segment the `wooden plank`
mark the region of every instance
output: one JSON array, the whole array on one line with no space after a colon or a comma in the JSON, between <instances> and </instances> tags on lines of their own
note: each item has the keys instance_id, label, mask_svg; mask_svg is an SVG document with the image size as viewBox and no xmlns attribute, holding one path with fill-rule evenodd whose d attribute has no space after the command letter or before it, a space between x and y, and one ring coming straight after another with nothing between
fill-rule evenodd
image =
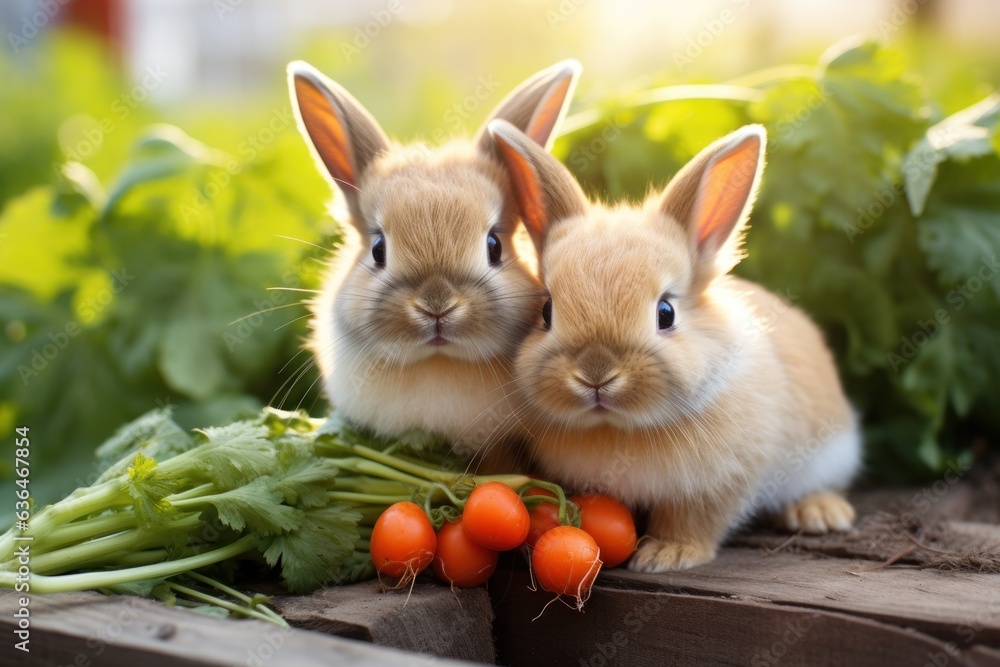
<instances>
[{"instance_id":1,"label":"wooden plank","mask_svg":"<svg viewBox=\"0 0 1000 667\"><path fill-rule=\"evenodd\" d=\"M729 545L769 550L802 551L848 558L863 558L883 562L889 560L935 568L1000 573L1000 525L940 519L924 521L912 515L883 512L873 512L861 517L854 530L848 533L817 536L799 535L791 536L769 530L759 530L737 534L730 539Z\"/></svg>"},{"instance_id":2,"label":"wooden plank","mask_svg":"<svg viewBox=\"0 0 1000 667\"><path fill-rule=\"evenodd\" d=\"M348 667L407 666L426 664L457 666L471 663L437 659L294 628L281 628L262 621L219 619L135 597L80 593L30 596L30 654L13 648L18 593L3 590L0 594L0 632L5 644L0 650L3 665L103 667L174 667L181 665L204 667L243 665L250 667L317 667L331 665Z\"/></svg>"},{"instance_id":3,"label":"wooden plank","mask_svg":"<svg viewBox=\"0 0 1000 667\"><path fill-rule=\"evenodd\" d=\"M274 607L291 625L330 634L361 639L381 645L438 656L493 664L495 658L492 631L493 614L488 594L484 588L452 590L439 584L420 581L410 590L381 592L376 581L325 589L303 596L274 596Z\"/></svg>"},{"instance_id":4,"label":"wooden plank","mask_svg":"<svg viewBox=\"0 0 1000 667\"><path fill-rule=\"evenodd\" d=\"M655 575L645 575L617 569L601 573L602 586L624 589L734 597L850 614L914 629L965 648L974 643L1000 647L1000 575L890 567L872 571L873 561L854 559L837 559L782 552L771 554L759 550L725 548L712 563L685 571Z\"/></svg>"},{"instance_id":5,"label":"wooden plank","mask_svg":"<svg viewBox=\"0 0 1000 667\"><path fill-rule=\"evenodd\" d=\"M1000 667L1000 650L995 649L983 646L975 646L966 653L972 665L976 667Z\"/></svg>"},{"instance_id":6,"label":"wooden plank","mask_svg":"<svg viewBox=\"0 0 1000 667\"><path fill-rule=\"evenodd\" d=\"M992 464L988 464L984 455L971 470L965 472L949 473L923 486L906 488L896 487L871 488L849 494L851 500L860 515L875 512L890 512L913 517L926 522L941 520L957 520L996 525L1000 523L1000 488L997 481L1000 477L1000 458L996 458Z\"/></svg>"},{"instance_id":7,"label":"wooden plank","mask_svg":"<svg viewBox=\"0 0 1000 667\"><path fill-rule=\"evenodd\" d=\"M529 591L526 572L502 573L511 578L511 585L495 599L497 645L501 663L527 666L574 665L596 667L611 665L752 665L841 665L853 667L938 664L950 667L975 664L945 642L921 633L837 612L788 607L762 602L664 592L624 590L598 583L581 613L554 602L534 621L551 596L539 591Z\"/></svg>"}]
</instances>

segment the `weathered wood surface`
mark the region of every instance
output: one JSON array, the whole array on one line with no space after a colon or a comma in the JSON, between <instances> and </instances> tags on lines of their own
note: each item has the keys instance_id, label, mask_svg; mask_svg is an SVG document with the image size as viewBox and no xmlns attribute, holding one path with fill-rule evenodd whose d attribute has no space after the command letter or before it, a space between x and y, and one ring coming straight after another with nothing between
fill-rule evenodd
<instances>
[{"instance_id":1,"label":"weathered wood surface","mask_svg":"<svg viewBox=\"0 0 1000 667\"><path fill-rule=\"evenodd\" d=\"M472 663L444 660L294 628L281 628L262 621L218 619L140 598L102 595L98 593L77 593L30 597L30 654L14 648L15 611L19 594L4 590L0 595L0 665L37 666L65 665L75 667L153 667L245 665L249 667L316 667L332 665L352 667L439 665L467 665Z\"/></svg>"},{"instance_id":2,"label":"weathered wood surface","mask_svg":"<svg viewBox=\"0 0 1000 667\"><path fill-rule=\"evenodd\" d=\"M865 560L815 557L791 553L768 554L746 549L725 549L715 562L688 571L651 576L620 570L609 571L602 579L602 585L614 588L728 597L823 610L836 611L913 628L949 641L963 642L973 633L977 642L1000 646L1000 575L901 568L886 568L872 571L873 562Z\"/></svg>"},{"instance_id":3,"label":"weathered wood surface","mask_svg":"<svg viewBox=\"0 0 1000 667\"><path fill-rule=\"evenodd\" d=\"M1000 558L1000 526L976 521L1000 510L957 484L927 506L925 493L905 492L867 494L855 499L862 514L857 530L844 536L794 537L761 529L734 537L715 562L685 572L642 576L620 569L603 572L583 614L555 603L533 622L551 595L527 589L528 579L520 554L507 554L487 588L454 592L423 577L411 591L379 592L374 582L319 591L307 596L275 595L275 606L297 629L283 630L258 621L215 619L147 600L90 593L32 597L32 654L26 655L12 649L16 593L0 591L0 634L12 639L0 646L0 665L256 665L267 666L449 664L447 657L490 663L496 652L502 665L833 665L1000 666L1000 575L971 570L996 571ZM337 635L422 653L407 653L331 636Z\"/></svg>"},{"instance_id":4,"label":"weathered wood surface","mask_svg":"<svg viewBox=\"0 0 1000 667\"><path fill-rule=\"evenodd\" d=\"M644 576L621 569L602 572L582 614L555 603L533 622L551 596L527 590L528 574L519 568L498 574L509 582L501 591L492 586L496 617L497 650L501 663L524 665L849 665L853 666L910 665L936 667L960 665L1000 667L1000 525L955 519L974 517L992 518L1000 507L974 501L961 484L930 497L923 491L866 494L855 500L863 515L851 534L819 537L792 536L760 529L734 537L714 562L683 572Z\"/></svg>"},{"instance_id":5,"label":"weathered wood surface","mask_svg":"<svg viewBox=\"0 0 1000 667\"><path fill-rule=\"evenodd\" d=\"M381 592L376 582L322 590L306 596L275 596L274 607L289 623L297 627L368 641L381 645L439 656L492 664L495 658L492 631L493 612L488 594L484 588L450 590L438 584L420 581L410 590Z\"/></svg>"},{"instance_id":6,"label":"weathered wood surface","mask_svg":"<svg viewBox=\"0 0 1000 667\"><path fill-rule=\"evenodd\" d=\"M984 651L973 655L970 646L964 650L924 633L846 614L747 599L619 589L598 583L582 614L555 602L536 620L548 598L527 589L527 573L517 572L506 595L496 601L498 651L501 663L522 666L579 665L602 666L719 665L841 665L852 667L896 665L995 665L994 655Z\"/></svg>"},{"instance_id":7,"label":"weathered wood surface","mask_svg":"<svg viewBox=\"0 0 1000 667\"><path fill-rule=\"evenodd\" d=\"M875 561L914 565L929 569L957 570L1000 573L1000 525L949 519L924 518L905 512L874 511L861 516L854 530L848 533L817 536L797 535L761 530L736 535L728 542L732 546L751 547L768 551L801 552L849 558L863 558Z\"/></svg>"}]
</instances>

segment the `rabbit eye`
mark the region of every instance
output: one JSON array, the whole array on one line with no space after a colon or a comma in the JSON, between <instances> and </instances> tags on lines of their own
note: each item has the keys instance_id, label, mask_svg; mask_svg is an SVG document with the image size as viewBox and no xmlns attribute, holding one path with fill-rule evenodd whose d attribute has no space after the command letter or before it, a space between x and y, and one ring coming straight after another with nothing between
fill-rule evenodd
<instances>
[{"instance_id":1,"label":"rabbit eye","mask_svg":"<svg viewBox=\"0 0 1000 667\"><path fill-rule=\"evenodd\" d=\"M379 234L372 245L372 256L376 266L381 267L385 265L386 252L384 235Z\"/></svg>"},{"instance_id":2,"label":"rabbit eye","mask_svg":"<svg viewBox=\"0 0 1000 667\"><path fill-rule=\"evenodd\" d=\"M544 324L545 329L547 330L551 329L552 308L552 302L551 298L544 303L542 310L542 316Z\"/></svg>"},{"instance_id":3,"label":"rabbit eye","mask_svg":"<svg viewBox=\"0 0 1000 667\"><path fill-rule=\"evenodd\" d=\"M675 318L675 311L672 305L665 299L661 299L657 305L657 314L658 330L664 330L669 329L673 326Z\"/></svg>"},{"instance_id":4,"label":"rabbit eye","mask_svg":"<svg viewBox=\"0 0 1000 667\"><path fill-rule=\"evenodd\" d=\"M502 255L502 245L500 240L495 233L491 232L488 236L487 241L487 247L489 264L494 265L500 262Z\"/></svg>"}]
</instances>

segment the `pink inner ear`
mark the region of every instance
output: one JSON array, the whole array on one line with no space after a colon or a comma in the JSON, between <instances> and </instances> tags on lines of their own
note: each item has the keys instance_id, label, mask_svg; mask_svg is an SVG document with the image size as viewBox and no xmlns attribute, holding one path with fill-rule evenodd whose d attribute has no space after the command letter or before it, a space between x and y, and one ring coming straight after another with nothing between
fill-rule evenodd
<instances>
[{"instance_id":1,"label":"pink inner ear","mask_svg":"<svg viewBox=\"0 0 1000 667\"><path fill-rule=\"evenodd\" d=\"M698 248L710 241L716 249L728 238L741 217L751 192L759 159L759 140L743 142L728 153L718 158L707 171L702 181L698 199L696 225Z\"/></svg>"},{"instance_id":2,"label":"pink inner ear","mask_svg":"<svg viewBox=\"0 0 1000 667\"><path fill-rule=\"evenodd\" d=\"M519 151L509 144L501 137L497 137L496 143L504 159L508 166L514 193L519 206L523 223L535 242L539 243L543 235L543 230L545 226L545 212L542 204L540 187L534 170L527 160Z\"/></svg>"},{"instance_id":3,"label":"pink inner ear","mask_svg":"<svg viewBox=\"0 0 1000 667\"><path fill-rule=\"evenodd\" d=\"M535 111L525 133L538 144L545 147L553 131L569 89L573 81L572 77L567 77L559 82L557 86L550 90L543 101Z\"/></svg>"},{"instance_id":4,"label":"pink inner ear","mask_svg":"<svg viewBox=\"0 0 1000 667\"><path fill-rule=\"evenodd\" d=\"M303 123L323 162L334 179L350 186L356 185L356 177L354 170L352 150L343 124L332 108L331 103L324 93L313 84L304 78L296 77L295 82L296 95Z\"/></svg>"}]
</instances>

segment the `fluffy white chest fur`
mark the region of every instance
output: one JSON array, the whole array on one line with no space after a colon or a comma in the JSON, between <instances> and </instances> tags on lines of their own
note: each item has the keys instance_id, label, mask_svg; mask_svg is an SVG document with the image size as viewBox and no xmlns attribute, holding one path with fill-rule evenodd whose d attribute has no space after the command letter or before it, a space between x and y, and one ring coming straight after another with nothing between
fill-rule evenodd
<instances>
[{"instance_id":1,"label":"fluffy white chest fur","mask_svg":"<svg viewBox=\"0 0 1000 667\"><path fill-rule=\"evenodd\" d=\"M326 379L326 389L334 405L359 423L366 424L382 435L393 436L417 428L442 436L461 446L479 447L492 444L501 438L519 432L513 413L513 407L503 388L511 383L511 377L500 363L488 364L472 363L439 355L404 365L382 364L344 352L339 352Z\"/></svg>"}]
</instances>

